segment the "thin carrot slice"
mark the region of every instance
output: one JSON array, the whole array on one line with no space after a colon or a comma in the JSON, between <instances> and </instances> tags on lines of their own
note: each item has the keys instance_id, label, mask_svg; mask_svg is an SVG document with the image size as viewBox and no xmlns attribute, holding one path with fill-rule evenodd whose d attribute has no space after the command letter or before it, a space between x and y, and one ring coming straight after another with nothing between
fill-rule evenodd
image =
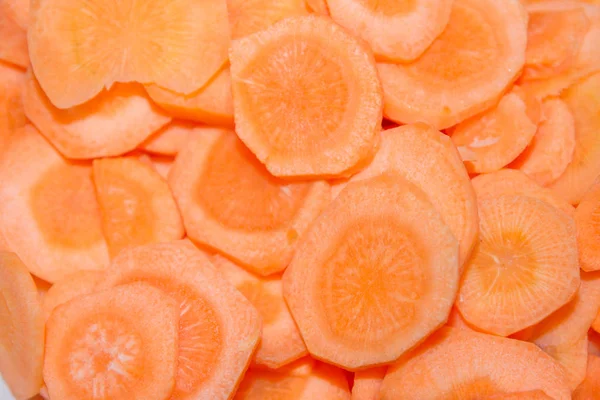
<instances>
[{"instance_id":1,"label":"thin carrot slice","mask_svg":"<svg viewBox=\"0 0 600 400\"><path fill-rule=\"evenodd\" d=\"M160 289L177 301L180 311L178 364L175 387L170 399L205 399L218 400L230 398L246 369L260 337L260 316L256 310L189 241L180 241L142 246L124 250L113 261L104 280L98 285L100 289L137 281L145 282Z\"/></svg>"},{"instance_id":2,"label":"thin carrot slice","mask_svg":"<svg viewBox=\"0 0 600 400\"><path fill-rule=\"evenodd\" d=\"M150 102L142 88L133 84L117 84L109 91L104 92L89 102L67 110L55 108L45 95L30 71L27 76L23 98L24 109L27 116L56 148L68 158L81 159L120 155L134 149L154 132L169 122L170 118Z\"/></svg>"},{"instance_id":3,"label":"thin carrot slice","mask_svg":"<svg viewBox=\"0 0 600 400\"><path fill-rule=\"evenodd\" d=\"M29 61L27 42L27 17L29 10L29 0L0 0L0 37L3 39L0 42L0 60L25 68L27 68Z\"/></svg>"},{"instance_id":4,"label":"thin carrot slice","mask_svg":"<svg viewBox=\"0 0 600 400\"><path fill-rule=\"evenodd\" d=\"M150 160L153 167L163 178L167 179L171 168L175 160L171 157L166 157L152 156Z\"/></svg>"},{"instance_id":5,"label":"thin carrot slice","mask_svg":"<svg viewBox=\"0 0 600 400\"><path fill-rule=\"evenodd\" d=\"M368 47L329 19L313 15L286 19L261 32L233 41L230 54L236 129L237 134L274 176L332 176L347 175L366 163L374 154L381 125L382 101L381 89L373 57Z\"/></svg>"},{"instance_id":6,"label":"thin carrot slice","mask_svg":"<svg viewBox=\"0 0 600 400\"><path fill-rule=\"evenodd\" d=\"M426 122L438 129L445 129L479 113L493 105L518 74L525 60L527 14L518 0L455 0L447 27L419 59L409 64L377 64L382 83L385 103L384 114L386 118L403 123Z\"/></svg>"},{"instance_id":7,"label":"thin carrot slice","mask_svg":"<svg viewBox=\"0 0 600 400\"><path fill-rule=\"evenodd\" d=\"M225 0L210 0L200 1L186 0L176 1L154 0L139 2L132 0L123 0L109 6L102 0L32 0L31 22L28 33L29 49L32 66L38 81L53 105L63 109L82 104L117 82L128 82L155 83L164 88L185 94L189 94L203 87L219 70L226 63L229 44L229 31Z\"/></svg>"},{"instance_id":8,"label":"thin carrot slice","mask_svg":"<svg viewBox=\"0 0 600 400\"><path fill-rule=\"evenodd\" d=\"M352 389L352 400L379 400L380 388L387 370L387 367L376 367L362 371L357 371L354 376L354 383Z\"/></svg>"},{"instance_id":9,"label":"thin carrot slice","mask_svg":"<svg viewBox=\"0 0 600 400\"><path fill-rule=\"evenodd\" d=\"M486 332L507 336L539 322L570 301L577 291L580 283L576 237L573 219L549 204L535 198L518 195L506 195L495 198L486 198L478 200L480 223L480 241L466 267L461 283L457 305L462 315L469 323Z\"/></svg>"},{"instance_id":10,"label":"thin carrot slice","mask_svg":"<svg viewBox=\"0 0 600 400\"><path fill-rule=\"evenodd\" d=\"M27 122L23 109L21 98L21 90L25 77L24 73L20 70L10 65L4 63L0 61L0 156L5 150L7 141L14 131L24 126Z\"/></svg>"},{"instance_id":11,"label":"thin carrot slice","mask_svg":"<svg viewBox=\"0 0 600 400\"><path fill-rule=\"evenodd\" d=\"M42 309L45 321L47 321L54 309L60 305L65 303L77 297L93 293L104 274L99 271L79 271L67 276L54 284L48 291L42 302Z\"/></svg>"},{"instance_id":12,"label":"thin carrot slice","mask_svg":"<svg viewBox=\"0 0 600 400\"><path fill-rule=\"evenodd\" d=\"M492 395L535 390L541 390L555 400L570 400L570 391L564 378L562 369L546 354L534 345L530 343L490 335L451 328L442 328L435 333L424 343L390 367L383 381L381 392L381 400L404 399L418 399L422 400L447 398L466 399L485 398Z\"/></svg>"},{"instance_id":13,"label":"thin carrot slice","mask_svg":"<svg viewBox=\"0 0 600 400\"><path fill-rule=\"evenodd\" d=\"M281 277L277 276L266 278L253 275L220 255L216 255L211 258L212 262L225 276L255 307L259 312L262 318L263 326L261 340L253 360L254 364L274 369L279 368L308 354L306 347L283 298Z\"/></svg>"},{"instance_id":14,"label":"thin carrot slice","mask_svg":"<svg viewBox=\"0 0 600 400\"><path fill-rule=\"evenodd\" d=\"M350 370L355 370L391 362L397 359L405 352L446 322L457 290L459 273L458 254L458 243L424 193L416 186L398 175L385 175L350 183L321 215L302 238L292 262L283 275L284 295L311 355Z\"/></svg>"},{"instance_id":15,"label":"thin carrot slice","mask_svg":"<svg viewBox=\"0 0 600 400\"><path fill-rule=\"evenodd\" d=\"M579 249L579 255L581 267L584 271L595 271L600 270L600 249L598 245L598 239L600 236L600 180L598 180L587 192L583 197L575 212L575 219L577 230L577 237Z\"/></svg>"},{"instance_id":16,"label":"thin carrot slice","mask_svg":"<svg viewBox=\"0 0 600 400\"><path fill-rule=\"evenodd\" d=\"M399 61L412 61L422 55L438 36L442 33L449 21L453 0L430 0L404 1L388 0L384 1L368 0L326 0L332 18L338 23L350 30L370 44L375 54L383 59Z\"/></svg>"},{"instance_id":17,"label":"thin carrot slice","mask_svg":"<svg viewBox=\"0 0 600 400\"><path fill-rule=\"evenodd\" d=\"M102 233L100 214L91 177L91 168L89 164L68 162L46 141L33 126L28 125L15 133L9 147L0 161L0 228L9 248L19 255L32 273L49 282L54 282L69 274L79 270L102 270L108 262L107 246Z\"/></svg>"},{"instance_id":18,"label":"thin carrot slice","mask_svg":"<svg viewBox=\"0 0 600 400\"><path fill-rule=\"evenodd\" d=\"M308 11L304 0L227 0L227 4L230 27L231 39L238 39L252 34L268 28L277 22L289 17L307 15Z\"/></svg>"},{"instance_id":19,"label":"thin carrot slice","mask_svg":"<svg viewBox=\"0 0 600 400\"><path fill-rule=\"evenodd\" d=\"M15 253L0 252L0 317L0 374L15 397L19 399L26 399L38 393L43 383L42 378L42 371L44 340L44 322L35 284L26 267Z\"/></svg>"},{"instance_id":20,"label":"thin carrot slice","mask_svg":"<svg viewBox=\"0 0 600 400\"><path fill-rule=\"evenodd\" d=\"M146 85L145 87L148 94L152 100L174 117L202 122L207 124L231 127L233 126L233 101L231 89L231 76L229 66L218 72L207 84L207 85L196 91L186 95L171 91L154 84Z\"/></svg>"},{"instance_id":21,"label":"thin carrot slice","mask_svg":"<svg viewBox=\"0 0 600 400\"><path fill-rule=\"evenodd\" d=\"M178 156L169 174L169 182L182 214L188 237L228 255L259 275L268 275L283 270L289 262L298 239L328 203L330 198L330 187L323 181L298 183L285 182L270 175L236 136L233 132L207 128L202 135L193 135Z\"/></svg>"},{"instance_id":22,"label":"thin carrot slice","mask_svg":"<svg viewBox=\"0 0 600 400\"><path fill-rule=\"evenodd\" d=\"M586 377L584 381L573 393L573 400L596 400L600 399L600 357L592 355L588 357L586 372Z\"/></svg>"},{"instance_id":23,"label":"thin carrot slice","mask_svg":"<svg viewBox=\"0 0 600 400\"><path fill-rule=\"evenodd\" d=\"M44 370L44 378L50 398L69 400L82 399L167 399L174 387L177 368L177 353L179 310L177 303L157 289L147 284L137 282L100 292L79 297L60 306L53 311L47 324Z\"/></svg>"},{"instance_id":24,"label":"thin carrot slice","mask_svg":"<svg viewBox=\"0 0 600 400\"><path fill-rule=\"evenodd\" d=\"M306 4L308 9L314 13L317 14L325 16L329 16L330 14L326 0L306 0Z\"/></svg>"}]
</instances>

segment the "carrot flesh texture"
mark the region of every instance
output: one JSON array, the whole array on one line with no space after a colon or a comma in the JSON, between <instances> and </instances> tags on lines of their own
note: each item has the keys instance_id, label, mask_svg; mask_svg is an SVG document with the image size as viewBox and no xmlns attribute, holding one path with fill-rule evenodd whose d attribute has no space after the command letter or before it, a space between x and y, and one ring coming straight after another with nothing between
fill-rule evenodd
<instances>
[{"instance_id":1,"label":"carrot flesh texture","mask_svg":"<svg viewBox=\"0 0 600 400\"><path fill-rule=\"evenodd\" d=\"M573 393L573 400L595 400L600 399L600 357L592 355L589 355L587 363L586 376L585 380L581 384Z\"/></svg>"},{"instance_id":2,"label":"carrot flesh texture","mask_svg":"<svg viewBox=\"0 0 600 400\"><path fill-rule=\"evenodd\" d=\"M10 65L4 63L0 61L0 154L6 150L6 143L15 130L24 126L27 122L23 109L21 95L21 88L25 78L24 72Z\"/></svg>"},{"instance_id":3,"label":"carrot flesh texture","mask_svg":"<svg viewBox=\"0 0 600 400\"><path fill-rule=\"evenodd\" d=\"M44 341L44 324L36 286L27 268L15 253L0 252L0 306L0 319L2 323L0 327L0 374L13 395L19 399L27 399L37 394L43 383L42 372Z\"/></svg>"},{"instance_id":4,"label":"carrot flesh texture","mask_svg":"<svg viewBox=\"0 0 600 400\"><path fill-rule=\"evenodd\" d=\"M194 134L201 130L197 124L184 121L174 121L172 122L153 134L138 147L141 149L152 154L168 156L175 156L185 144L189 135Z\"/></svg>"},{"instance_id":5,"label":"carrot flesh texture","mask_svg":"<svg viewBox=\"0 0 600 400\"><path fill-rule=\"evenodd\" d=\"M424 343L390 367L383 381L381 392L381 400L388 400L406 398L430 399L451 398L486 398L493 395L535 390L541 390L555 400L570 399L570 392L561 368L555 363L553 359L533 344L516 340L451 328L442 328L436 332ZM481 357L482 354L493 354L493 357Z\"/></svg>"},{"instance_id":6,"label":"carrot flesh texture","mask_svg":"<svg viewBox=\"0 0 600 400\"><path fill-rule=\"evenodd\" d=\"M388 367L376 367L363 371L357 371L354 376L354 383L352 389L352 400L378 400L381 386Z\"/></svg>"},{"instance_id":7,"label":"carrot flesh texture","mask_svg":"<svg viewBox=\"0 0 600 400\"><path fill-rule=\"evenodd\" d=\"M372 48L375 54L383 59L407 62L418 58L444 30L450 18L453 0L421 0L400 2L392 0L385 1L363 0L327 0L327 5L333 20L350 30L357 36L365 40Z\"/></svg>"},{"instance_id":8,"label":"carrot flesh texture","mask_svg":"<svg viewBox=\"0 0 600 400\"><path fill-rule=\"evenodd\" d=\"M2 40L0 43L0 60L4 61L23 68L27 68L29 61L27 42L27 16L29 9L29 0L0 0L0 36Z\"/></svg>"},{"instance_id":9,"label":"carrot flesh texture","mask_svg":"<svg viewBox=\"0 0 600 400\"><path fill-rule=\"evenodd\" d=\"M575 212L575 219L577 230L577 236L579 251L579 256L581 267L584 271L596 271L600 270L600 251L598 248L597 240L600 235L599 218L600 202L600 181L597 181L588 191L583 197Z\"/></svg>"},{"instance_id":10,"label":"carrot flesh texture","mask_svg":"<svg viewBox=\"0 0 600 400\"><path fill-rule=\"evenodd\" d=\"M231 257L253 272L263 276L282 271L289 262L298 239L330 200L330 186L324 181L291 183L272 176L236 136L233 132L215 129L207 130L201 135L194 135L179 154L169 174L169 183L181 211L188 236L193 240L213 248Z\"/></svg>"},{"instance_id":11,"label":"carrot flesh texture","mask_svg":"<svg viewBox=\"0 0 600 400\"><path fill-rule=\"evenodd\" d=\"M349 370L355 370L392 362L446 322L457 290L459 273L458 256L458 243L440 216L420 189L400 176L386 175L350 183L319 217L303 237L289 266L283 276L284 296L311 355Z\"/></svg>"},{"instance_id":12,"label":"carrot flesh texture","mask_svg":"<svg viewBox=\"0 0 600 400\"><path fill-rule=\"evenodd\" d=\"M374 155L382 118L382 94L373 56L368 47L329 19L313 16L291 17L277 23L265 30L232 42L230 54L236 130L240 138L273 175L284 177L346 176L365 165Z\"/></svg>"},{"instance_id":13,"label":"carrot flesh texture","mask_svg":"<svg viewBox=\"0 0 600 400\"><path fill-rule=\"evenodd\" d=\"M308 11L306 5L305 0L227 0L227 5L230 28L231 38L235 40L252 34L268 28L272 25L288 17L308 15Z\"/></svg>"},{"instance_id":14,"label":"carrot flesh texture","mask_svg":"<svg viewBox=\"0 0 600 400\"><path fill-rule=\"evenodd\" d=\"M101 271L80 271L69 275L54 284L47 292L42 301L42 310L46 322L54 309L60 305L80 296L90 294L94 292L103 275Z\"/></svg>"}]
</instances>

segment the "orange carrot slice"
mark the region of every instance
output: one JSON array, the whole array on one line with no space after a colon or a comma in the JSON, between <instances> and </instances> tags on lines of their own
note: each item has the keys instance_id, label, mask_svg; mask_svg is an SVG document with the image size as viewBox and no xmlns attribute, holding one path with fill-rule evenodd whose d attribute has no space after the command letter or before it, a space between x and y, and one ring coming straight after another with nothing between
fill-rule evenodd
<instances>
[{"instance_id":1,"label":"orange carrot slice","mask_svg":"<svg viewBox=\"0 0 600 400\"><path fill-rule=\"evenodd\" d=\"M376 367L370 369L356 372L354 376L354 383L352 389L352 400L379 400L380 388L387 370L387 367Z\"/></svg>"},{"instance_id":2,"label":"orange carrot slice","mask_svg":"<svg viewBox=\"0 0 600 400\"><path fill-rule=\"evenodd\" d=\"M21 90L25 77L24 73L20 70L0 61L0 156L6 149L6 143L8 139L16 129L20 128L26 124L27 120L24 114L21 98Z\"/></svg>"},{"instance_id":3,"label":"orange carrot slice","mask_svg":"<svg viewBox=\"0 0 600 400\"><path fill-rule=\"evenodd\" d=\"M302 238L292 262L283 275L285 298L311 355L350 370L355 370L392 362L446 322L457 290L459 273L458 256L458 243L440 216L420 189L400 176L386 175L350 183L321 215Z\"/></svg>"},{"instance_id":4,"label":"orange carrot slice","mask_svg":"<svg viewBox=\"0 0 600 400\"><path fill-rule=\"evenodd\" d=\"M308 9L314 13L317 14L325 16L329 16L330 15L328 7L326 0L306 0L306 4Z\"/></svg>"},{"instance_id":5,"label":"orange carrot slice","mask_svg":"<svg viewBox=\"0 0 600 400\"><path fill-rule=\"evenodd\" d=\"M0 60L7 62L20 67L27 68L29 61L27 42L27 31L29 7L29 0L0 0L0 37L2 37L2 41L0 41Z\"/></svg>"},{"instance_id":6,"label":"orange carrot slice","mask_svg":"<svg viewBox=\"0 0 600 400\"><path fill-rule=\"evenodd\" d=\"M15 253L0 252L0 317L0 370L0 374L14 396L19 399L27 399L38 393L43 383L42 378L42 371L44 340L44 322L35 284L25 265Z\"/></svg>"},{"instance_id":7,"label":"orange carrot slice","mask_svg":"<svg viewBox=\"0 0 600 400\"><path fill-rule=\"evenodd\" d=\"M584 381L573 393L573 400L596 400L600 399L600 357L596 356L590 355L587 362L586 377Z\"/></svg>"},{"instance_id":8,"label":"orange carrot slice","mask_svg":"<svg viewBox=\"0 0 600 400\"><path fill-rule=\"evenodd\" d=\"M42 309L45 321L47 321L54 309L60 305L65 303L77 297L93 293L98 284L103 276L103 273L99 271L79 271L69 275L57 282L49 289L42 302Z\"/></svg>"},{"instance_id":9,"label":"orange carrot slice","mask_svg":"<svg viewBox=\"0 0 600 400\"><path fill-rule=\"evenodd\" d=\"M575 212L575 219L577 230L577 236L581 268L586 271L595 271L600 270L600 250L598 247L598 238L600 234L598 227L600 204L600 181L597 181L588 191L583 197Z\"/></svg>"},{"instance_id":10,"label":"orange carrot slice","mask_svg":"<svg viewBox=\"0 0 600 400\"><path fill-rule=\"evenodd\" d=\"M388 119L403 123L426 122L438 129L445 129L481 112L493 105L518 74L525 60L527 14L518 0L455 0L447 27L419 59L409 64L377 64L382 83L385 103L384 114Z\"/></svg>"},{"instance_id":11,"label":"orange carrot slice","mask_svg":"<svg viewBox=\"0 0 600 400\"><path fill-rule=\"evenodd\" d=\"M261 32L233 41L230 54L234 101L236 132L242 140L274 176L332 176L347 175L368 161L373 154L381 125L382 102L381 89L373 57L367 47L329 19L316 16L288 18Z\"/></svg>"},{"instance_id":12,"label":"orange carrot slice","mask_svg":"<svg viewBox=\"0 0 600 400\"><path fill-rule=\"evenodd\" d=\"M390 367L381 387L381 400L388 400L406 398L422 399L459 398L486 398L491 395L536 390L541 390L552 398L564 400L570 399L570 391L567 385L561 368L546 354L534 345L526 342L452 328L442 328L435 333L424 343ZM482 354L490 355L482 358Z\"/></svg>"},{"instance_id":13,"label":"orange carrot slice","mask_svg":"<svg viewBox=\"0 0 600 400\"><path fill-rule=\"evenodd\" d=\"M175 301L157 289L143 283L133 283L108 290L79 297L76 301L70 301L53 310L47 325L44 370L44 378L50 398L69 400L86 398L101 399L167 399L174 387L176 372L179 310Z\"/></svg>"},{"instance_id":14,"label":"orange carrot slice","mask_svg":"<svg viewBox=\"0 0 600 400\"><path fill-rule=\"evenodd\" d=\"M0 161L0 174L2 181L0 188L0 228L9 248L19 255L32 273L49 282L54 282L69 274L79 270L102 270L108 262L107 246L102 233L100 214L91 177L91 165L82 163L71 163L62 158L58 153L30 124L15 133L9 147Z\"/></svg>"},{"instance_id":15,"label":"orange carrot slice","mask_svg":"<svg viewBox=\"0 0 600 400\"><path fill-rule=\"evenodd\" d=\"M216 255L211 258L212 262L225 276L255 307L259 312L262 318L263 326L261 340L254 357L254 364L274 369L279 368L308 354L306 347L283 298L281 278L280 276L266 278L253 275L220 255Z\"/></svg>"},{"instance_id":16,"label":"orange carrot slice","mask_svg":"<svg viewBox=\"0 0 600 400\"><path fill-rule=\"evenodd\" d=\"M244 37L268 28L277 22L289 17L307 15L308 11L304 0L227 0L227 4L230 27L231 38L236 39Z\"/></svg>"},{"instance_id":17,"label":"orange carrot slice","mask_svg":"<svg viewBox=\"0 0 600 400\"><path fill-rule=\"evenodd\" d=\"M370 44L375 54L385 59L399 61L412 61L419 57L443 31L449 22L453 1L449 0L434 1L424 0L405 2L400 2L392 0L383 1L367 0L326 0L332 18L338 23L350 30Z\"/></svg>"},{"instance_id":18,"label":"orange carrot slice","mask_svg":"<svg viewBox=\"0 0 600 400\"><path fill-rule=\"evenodd\" d=\"M174 121L156 132L140 145L141 149L147 152L155 155L174 156L184 147L189 135L201 134L204 129L214 130L213 128L209 128L187 121Z\"/></svg>"},{"instance_id":19,"label":"orange carrot slice","mask_svg":"<svg viewBox=\"0 0 600 400\"><path fill-rule=\"evenodd\" d=\"M193 135L178 156L169 174L169 182L182 214L188 237L228 255L259 275L268 275L283 270L289 262L298 239L327 204L330 197L330 186L323 181L298 183L285 182L270 175L236 136L233 132L207 128L201 135Z\"/></svg>"}]
</instances>

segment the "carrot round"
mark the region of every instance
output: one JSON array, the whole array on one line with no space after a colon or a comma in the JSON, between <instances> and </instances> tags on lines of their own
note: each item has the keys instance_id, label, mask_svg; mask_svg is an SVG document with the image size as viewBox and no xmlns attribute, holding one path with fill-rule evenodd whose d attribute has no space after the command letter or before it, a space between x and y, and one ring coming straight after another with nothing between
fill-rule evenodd
<instances>
[{"instance_id":1,"label":"carrot round","mask_svg":"<svg viewBox=\"0 0 600 400\"><path fill-rule=\"evenodd\" d=\"M29 59L27 43L27 33L29 6L29 0L0 0L0 37L3 39L0 42L0 60L4 61L26 69L29 64Z\"/></svg>"},{"instance_id":2,"label":"carrot round","mask_svg":"<svg viewBox=\"0 0 600 400\"><path fill-rule=\"evenodd\" d=\"M102 271L79 271L69 275L53 284L48 290L42 301L42 310L46 322L54 309L60 305L65 303L77 297L93 293L98 284L103 276Z\"/></svg>"},{"instance_id":3,"label":"carrot round","mask_svg":"<svg viewBox=\"0 0 600 400\"><path fill-rule=\"evenodd\" d=\"M387 370L387 367L375 367L367 370L357 371L354 375L354 383L352 389L352 400L375 400L379 399L381 385Z\"/></svg>"},{"instance_id":4,"label":"carrot round","mask_svg":"<svg viewBox=\"0 0 600 400\"><path fill-rule=\"evenodd\" d=\"M175 156L184 145L187 140L189 134L193 134L196 124L184 121L173 121L154 133L139 146L139 148L149 153L154 154L168 156Z\"/></svg>"},{"instance_id":5,"label":"carrot round","mask_svg":"<svg viewBox=\"0 0 600 400\"><path fill-rule=\"evenodd\" d=\"M236 39L241 38L265 29L279 21L289 17L307 15L308 13L307 6L304 0L226 0L227 4L230 27L231 38Z\"/></svg>"}]
</instances>

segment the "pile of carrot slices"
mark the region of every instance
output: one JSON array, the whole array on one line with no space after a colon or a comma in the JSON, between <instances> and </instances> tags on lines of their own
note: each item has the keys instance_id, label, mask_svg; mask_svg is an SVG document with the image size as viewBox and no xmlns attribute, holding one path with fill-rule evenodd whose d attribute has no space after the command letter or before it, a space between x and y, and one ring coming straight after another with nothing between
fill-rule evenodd
<instances>
[{"instance_id":1,"label":"pile of carrot slices","mask_svg":"<svg viewBox=\"0 0 600 400\"><path fill-rule=\"evenodd\" d=\"M0 0L0 379L17 400L479 400L508 399L600 400L600 0Z\"/></svg>"}]
</instances>

